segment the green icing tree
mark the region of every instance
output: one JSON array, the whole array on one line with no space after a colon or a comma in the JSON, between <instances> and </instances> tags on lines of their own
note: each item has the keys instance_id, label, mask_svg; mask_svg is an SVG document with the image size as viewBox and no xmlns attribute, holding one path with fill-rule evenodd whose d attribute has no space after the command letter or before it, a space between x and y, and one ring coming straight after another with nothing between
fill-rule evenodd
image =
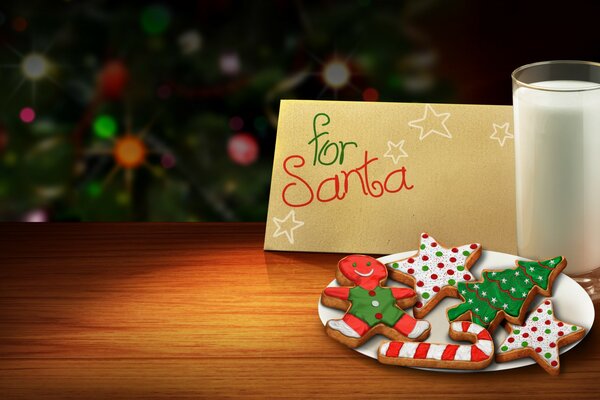
<instances>
[{"instance_id":1,"label":"green icing tree","mask_svg":"<svg viewBox=\"0 0 600 400\"><path fill-rule=\"evenodd\" d=\"M498 315L504 315L514 321L520 319L524 303L533 291L533 296L538 293L550 295L548 290L551 276L556 276L566 265L566 260L562 256L538 262L517 261L517 268L494 271L483 271L483 281L466 283L462 282L458 284L458 290L464 302L447 310L449 321L453 321L470 311L472 321L487 328L493 323L497 322Z\"/></svg>"}]
</instances>

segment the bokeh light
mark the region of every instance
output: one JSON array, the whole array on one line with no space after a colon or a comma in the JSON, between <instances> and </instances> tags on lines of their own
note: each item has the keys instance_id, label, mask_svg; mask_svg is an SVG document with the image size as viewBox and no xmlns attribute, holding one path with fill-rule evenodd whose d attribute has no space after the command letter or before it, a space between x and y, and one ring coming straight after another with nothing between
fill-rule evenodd
<instances>
[{"instance_id":1,"label":"bokeh light","mask_svg":"<svg viewBox=\"0 0 600 400\"><path fill-rule=\"evenodd\" d=\"M175 158L172 154L168 153L161 155L161 164L165 169L169 169L173 168L176 164L176 162Z\"/></svg>"},{"instance_id":2,"label":"bokeh light","mask_svg":"<svg viewBox=\"0 0 600 400\"><path fill-rule=\"evenodd\" d=\"M219 66L222 72L226 75L234 75L238 74L241 68L241 63L238 54L234 52L228 52L222 54L219 59Z\"/></svg>"},{"instance_id":3,"label":"bokeh light","mask_svg":"<svg viewBox=\"0 0 600 400\"><path fill-rule=\"evenodd\" d=\"M140 138L130 135L125 135L117 140L113 149L113 155L117 164L122 167L128 169L133 169L138 167L144 163L147 152L146 146Z\"/></svg>"},{"instance_id":4,"label":"bokeh light","mask_svg":"<svg viewBox=\"0 0 600 400\"><path fill-rule=\"evenodd\" d=\"M24 57L21 63L21 69L23 73L28 79L35 80L39 79L45 76L47 72L48 68L48 63L46 59L42 54L36 53L31 53Z\"/></svg>"},{"instance_id":5,"label":"bokeh light","mask_svg":"<svg viewBox=\"0 0 600 400\"><path fill-rule=\"evenodd\" d=\"M92 182L91 182L87 185L85 190L88 196L92 198L96 198L100 196L102 193L102 187L101 183L94 181Z\"/></svg>"},{"instance_id":6,"label":"bokeh light","mask_svg":"<svg viewBox=\"0 0 600 400\"><path fill-rule=\"evenodd\" d=\"M116 121L112 116L108 115L100 115L93 121L93 129L96 136L103 139L108 139L114 137L117 130L117 125Z\"/></svg>"},{"instance_id":7,"label":"bokeh light","mask_svg":"<svg viewBox=\"0 0 600 400\"><path fill-rule=\"evenodd\" d=\"M30 107L25 107L21 109L19 116L22 122L26 123L30 123L34 121L36 116L35 111Z\"/></svg>"},{"instance_id":8,"label":"bokeh light","mask_svg":"<svg viewBox=\"0 0 600 400\"><path fill-rule=\"evenodd\" d=\"M232 130L237 131L241 130L243 128L244 124L244 122L242 118L238 116L233 116L229 121L229 126Z\"/></svg>"},{"instance_id":9,"label":"bokeh light","mask_svg":"<svg viewBox=\"0 0 600 400\"><path fill-rule=\"evenodd\" d=\"M143 10L140 18L140 22L143 30L148 34L153 35L158 35L164 32L169 26L171 18L170 12L164 5L152 5L147 7Z\"/></svg>"},{"instance_id":10,"label":"bokeh light","mask_svg":"<svg viewBox=\"0 0 600 400\"><path fill-rule=\"evenodd\" d=\"M38 223L43 222L47 222L48 220L48 215L46 211L41 209L30 210L27 214L24 215L23 220L25 222Z\"/></svg>"},{"instance_id":11,"label":"bokeh light","mask_svg":"<svg viewBox=\"0 0 600 400\"><path fill-rule=\"evenodd\" d=\"M348 84L351 75L350 70L348 66L344 61L335 59L330 61L323 66L322 77L324 82L330 87L336 89L341 88Z\"/></svg>"},{"instance_id":12,"label":"bokeh light","mask_svg":"<svg viewBox=\"0 0 600 400\"><path fill-rule=\"evenodd\" d=\"M379 92L374 88L368 88L363 91L362 96L364 101L370 101L374 102L379 100Z\"/></svg>"},{"instance_id":13,"label":"bokeh light","mask_svg":"<svg viewBox=\"0 0 600 400\"><path fill-rule=\"evenodd\" d=\"M258 157L259 151L259 147L256 138L248 133L238 133L231 137L228 142L228 153L232 161L240 165L247 166L255 162Z\"/></svg>"}]
</instances>

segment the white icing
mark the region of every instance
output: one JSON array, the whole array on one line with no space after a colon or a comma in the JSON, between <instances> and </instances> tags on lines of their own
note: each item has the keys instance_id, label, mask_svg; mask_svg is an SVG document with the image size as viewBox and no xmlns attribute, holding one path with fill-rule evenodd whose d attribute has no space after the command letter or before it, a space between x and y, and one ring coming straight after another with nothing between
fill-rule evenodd
<instances>
[{"instance_id":1,"label":"white icing","mask_svg":"<svg viewBox=\"0 0 600 400\"><path fill-rule=\"evenodd\" d=\"M391 342L384 342L381 346L379 352L381 355L385 356L388 350L390 343Z\"/></svg>"},{"instance_id":2,"label":"white icing","mask_svg":"<svg viewBox=\"0 0 600 400\"><path fill-rule=\"evenodd\" d=\"M493 345L492 341L488 340L479 340L475 345L484 353L487 355L491 354L493 350Z\"/></svg>"},{"instance_id":3,"label":"white icing","mask_svg":"<svg viewBox=\"0 0 600 400\"><path fill-rule=\"evenodd\" d=\"M344 335L348 337L355 338L360 338L361 336L348 325L345 321L341 320L330 320L327 324L330 328L336 331L338 331Z\"/></svg>"},{"instance_id":4,"label":"white icing","mask_svg":"<svg viewBox=\"0 0 600 400\"><path fill-rule=\"evenodd\" d=\"M420 343L414 342L405 342L400 350L399 355L397 356L404 358L413 358L415 352L419 344Z\"/></svg>"},{"instance_id":5,"label":"white icing","mask_svg":"<svg viewBox=\"0 0 600 400\"><path fill-rule=\"evenodd\" d=\"M356 270L355 269L356 274L362 277L368 277L372 275L374 271L374 269L371 269L370 272L366 273L361 273L360 271Z\"/></svg>"},{"instance_id":6,"label":"white icing","mask_svg":"<svg viewBox=\"0 0 600 400\"><path fill-rule=\"evenodd\" d=\"M441 360L442 355L447 346L448 345L442 344L431 344L428 351L427 356L428 360L429 359Z\"/></svg>"},{"instance_id":7,"label":"white icing","mask_svg":"<svg viewBox=\"0 0 600 400\"><path fill-rule=\"evenodd\" d=\"M378 301L374 300L373 300L371 304L372 304L373 307L378 307L380 303Z\"/></svg>"},{"instance_id":8,"label":"white icing","mask_svg":"<svg viewBox=\"0 0 600 400\"><path fill-rule=\"evenodd\" d=\"M471 323L468 329L468 332L478 335L484 328L479 325L475 323Z\"/></svg>"},{"instance_id":9,"label":"white icing","mask_svg":"<svg viewBox=\"0 0 600 400\"><path fill-rule=\"evenodd\" d=\"M417 321L413 329L408 335L409 338L413 339L418 337L430 327L430 323L424 320L420 320L418 321Z\"/></svg>"},{"instance_id":10,"label":"white icing","mask_svg":"<svg viewBox=\"0 0 600 400\"><path fill-rule=\"evenodd\" d=\"M462 332L462 321L458 321L460 322L452 322L450 326L450 330L454 331L455 332Z\"/></svg>"},{"instance_id":11,"label":"white icing","mask_svg":"<svg viewBox=\"0 0 600 400\"><path fill-rule=\"evenodd\" d=\"M541 351L536 353L552 368L558 368L559 347L556 342L562 337L566 337L573 333L580 332L583 328L578 326L569 324L554 318L554 314L551 300L546 300L537 306L528 316L523 326L519 326L510 324L511 332L502 344L499 345L498 352L503 353L516 349L524 348L541 349ZM546 329L550 329L550 333L545 333ZM558 335L560 331L564 334L562 336ZM527 346L523 346L523 342L527 342ZM556 365L552 365L552 361L556 361ZM571 330L575 326L577 330ZM553 314L548 314L549 310ZM546 321L551 321L547 325ZM537 338L542 338L541 342ZM554 348L550 345L554 343ZM538 320L534 321L537 316Z\"/></svg>"},{"instance_id":12,"label":"white icing","mask_svg":"<svg viewBox=\"0 0 600 400\"><path fill-rule=\"evenodd\" d=\"M464 266L467 258L474 252L481 247L478 243L476 249L471 249L470 244L457 247L458 252L452 252L452 248L443 248L431 235L424 238L422 233L420 245L424 245L426 247L411 257L386 264L390 271L399 271L415 278L416 282L423 282L423 286L415 285L415 291L419 302L425 306L436 297L437 293L432 290L436 286L441 289L448 285L448 281L452 278L455 282L454 288L460 282L473 281L473 276L468 269L464 268L462 271L458 271L458 266ZM422 295L426 293L430 296L426 300ZM469 256L463 256L463 251L468 251ZM443 263L445 267L439 268L438 263ZM407 273L409 269L415 270L412 274ZM468 275L471 279L465 280L464 275ZM423 266L427 266L428 270L423 272ZM456 259L455 263L450 261L452 257ZM436 255L437 252L442 252L441 256ZM428 260L423 260L423 256L427 256ZM432 278L433 275L437 275L437 279ZM431 246L435 241L436 247ZM394 268L394 264L397 264L398 268ZM412 259L412 264L408 261Z\"/></svg>"},{"instance_id":13,"label":"white icing","mask_svg":"<svg viewBox=\"0 0 600 400\"><path fill-rule=\"evenodd\" d=\"M455 360L464 361L470 361L471 359L471 345L460 345L458 348L454 358Z\"/></svg>"}]
</instances>

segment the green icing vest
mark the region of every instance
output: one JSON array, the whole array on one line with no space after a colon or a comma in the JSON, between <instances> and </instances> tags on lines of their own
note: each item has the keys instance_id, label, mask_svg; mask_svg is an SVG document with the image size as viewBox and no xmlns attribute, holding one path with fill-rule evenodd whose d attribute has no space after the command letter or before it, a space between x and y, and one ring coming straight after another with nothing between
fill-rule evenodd
<instances>
[{"instance_id":1,"label":"green icing vest","mask_svg":"<svg viewBox=\"0 0 600 400\"><path fill-rule=\"evenodd\" d=\"M349 312L351 314L367 323L369 327L373 326L380 323L393 327L396 323L405 313L405 312L396 306L396 300L393 296L390 288L383 288L379 286L370 291L357 286L350 289L349 300L352 305Z\"/></svg>"}]
</instances>

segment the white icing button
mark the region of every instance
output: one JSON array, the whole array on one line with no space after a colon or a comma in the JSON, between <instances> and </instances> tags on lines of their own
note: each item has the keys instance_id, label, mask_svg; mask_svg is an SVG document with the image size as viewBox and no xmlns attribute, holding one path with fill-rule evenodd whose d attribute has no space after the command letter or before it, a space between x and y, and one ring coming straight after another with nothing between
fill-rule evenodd
<instances>
[{"instance_id":1,"label":"white icing button","mask_svg":"<svg viewBox=\"0 0 600 400\"><path fill-rule=\"evenodd\" d=\"M377 307L379 306L379 302L375 300L372 301L372 305L373 307Z\"/></svg>"}]
</instances>

